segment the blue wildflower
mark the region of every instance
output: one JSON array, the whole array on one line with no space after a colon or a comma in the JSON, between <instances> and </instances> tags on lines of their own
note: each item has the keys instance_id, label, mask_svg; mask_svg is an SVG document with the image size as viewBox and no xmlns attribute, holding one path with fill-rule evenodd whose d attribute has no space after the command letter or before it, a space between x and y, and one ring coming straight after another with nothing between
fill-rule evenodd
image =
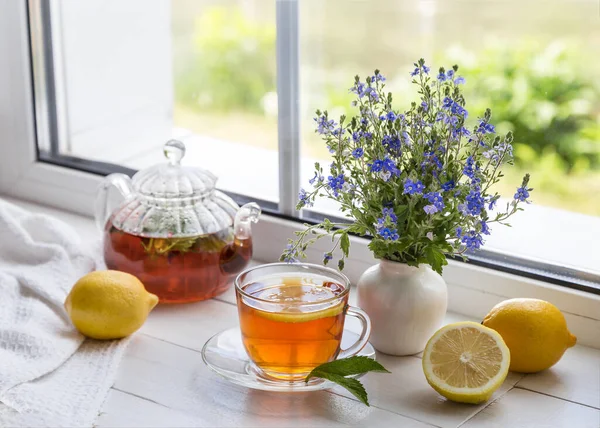
<instances>
[{"instance_id":1,"label":"blue wildflower","mask_svg":"<svg viewBox=\"0 0 600 428\"><path fill-rule=\"evenodd\" d=\"M385 135L382 140L382 143L387 149L390 154L398 155L400 151L401 147L401 141L399 137L395 136Z\"/></svg>"},{"instance_id":2,"label":"blue wildflower","mask_svg":"<svg viewBox=\"0 0 600 428\"><path fill-rule=\"evenodd\" d=\"M464 174L469 178L474 179L475 177L475 173L478 171L479 167L475 164L473 156L469 156L466 161L463 171L463 175Z\"/></svg>"},{"instance_id":3,"label":"blue wildflower","mask_svg":"<svg viewBox=\"0 0 600 428\"><path fill-rule=\"evenodd\" d=\"M328 120L326 116L322 115L313 119L315 120L313 121L317 122L317 132L320 134L327 134L334 130L337 125L333 120Z\"/></svg>"},{"instance_id":4,"label":"blue wildflower","mask_svg":"<svg viewBox=\"0 0 600 428\"><path fill-rule=\"evenodd\" d=\"M489 199L489 203L488 208L489 210L493 210L494 209L497 202L499 198L497 197L492 197Z\"/></svg>"},{"instance_id":5,"label":"blue wildflower","mask_svg":"<svg viewBox=\"0 0 600 428\"><path fill-rule=\"evenodd\" d=\"M460 239L463 244L470 250L475 250L480 248L483 244L483 239L481 235L476 232L477 231L472 230L472 231L467 232L463 235L462 235Z\"/></svg>"},{"instance_id":6,"label":"blue wildflower","mask_svg":"<svg viewBox=\"0 0 600 428\"><path fill-rule=\"evenodd\" d=\"M397 217L394 212L393 208L389 207L391 208L383 208L382 212L383 214L383 218L389 217L392 222L395 223L397 222Z\"/></svg>"},{"instance_id":7,"label":"blue wildflower","mask_svg":"<svg viewBox=\"0 0 600 428\"><path fill-rule=\"evenodd\" d=\"M445 206L442 195L438 192L431 192L427 193L422 196L429 201L436 209L436 211L441 211Z\"/></svg>"},{"instance_id":8,"label":"blue wildflower","mask_svg":"<svg viewBox=\"0 0 600 428\"><path fill-rule=\"evenodd\" d=\"M345 180L344 175L342 174L337 175L339 176L329 176L328 179L328 185L333 192L334 196L338 196L339 195L338 191L342 190Z\"/></svg>"},{"instance_id":9,"label":"blue wildflower","mask_svg":"<svg viewBox=\"0 0 600 428\"><path fill-rule=\"evenodd\" d=\"M402 131L400 135L401 140L403 144L408 145L410 144L410 139L409 135L407 131Z\"/></svg>"},{"instance_id":10,"label":"blue wildflower","mask_svg":"<svg viewBox=\"0 0 600 428\"><path fill-rule=\"evenodd\" d=\"M455 102L454 101L451 107L451 112L454 114L463 116L466 119L468 116L468 111L463 107L459 104Z\"/></svg>"},{"instance_id":11,"label":"blue wildflower","mask_svg":"<svg viewBox=\"0 0 600 428\"><path fill-rule=\"evenodd\" d=\"M455 184L454 180L449 180L441 185L442 190L444 191L448 191L452 190L455 186Z\"/></svg>"},{"instance_id":12,"label":"blue wildflower","mask_svg":"<svg viewBox=\"0 0 600 428\"><path fill-rule=\"evenodd\" d=\"M429 107L427 103L424 101L422 101L421 104L422 107L425 112L427 112Z\"/></svg>"},{"instance_id":13,"label":"blue wildflower","mask_svg":"<svg viewBox=\"0 0 600 428\"><path fill-rule=\"evenodd\" d=\"M421 195L425 188L425 187L421 181L417 180L413 181L409 178L407 178L404 183L404 189L403 194L415 195L413 194Z\"/></svg>"},{"instance_id":14,"label":"blue wildflower","mask_svg":"<svg viewBox=\"0 0 600 428\"><path fill-rule=\"evenodd\" d=\"M325 265L328 261L332 260L333 256L331 253L324 253L323 257L323 261Z\"/></svg>"},{"instance_id":15,"label":"blue wildflower","mask_svg":"<svg viewBox=\"0 0 600 428\"><path fill-rule=\"evenodd\" d=\"M385 82L386 80L386 79L383 75L379 74L376 74L371 77L371 81L375 81L374 82L378 81Z\"/></svg>"},{"instance_id":16,"label":"blue wildflower","mask_svg":"<svg viewBox=\"0 0 600 428\"><path fill-rule=\"evenodd\" d=\"M392 111L391 111L387 113L386 118L388 121L392 121L392 122L396 120L397 118L396 114Z\"/></svg>"},{"instance_id":17,"label":"blue wildflower","mask_svg":"<svg viewBox=\"0 0 600 428\"><path fill-rule=\"evenodd\" d=\"M358 142L361 138L362 137L362 133L359 131L352 133L352 138L354 142Z\"/></svg>"},{"instance_id":18,"label":"blue wildflower","mask_svg":"<svg viewBox=\"0 0 600 428\"><path fill-rule=\"evenodd\" d=\"M482 220L481 222L480 220L481 233L483 234L490 235L490 233L491 233L488 225L487 222Z\"/></svg>"},{"instance_id":19,"label":"blue wildflower","mask_svg":"<svg viewBox=\"0 0 600 428\"><path fill-rule=\"evenodd\" d=\"M528 202L527 200L530 196L528 189L522 186L518 188L517 187L517 191L514 195L514 199L517 201L524 202Z\"/></svg>"},{"instance_id":20,"label":"blue wildflower","mask_svg":"<svg viewBox=\"0 0 600 428\"><path fill-rule=\"evenodd\" d=\"M453 69L451 69L446 72L446 74L447 78L451 80L454 76L455 73Z\"/></svg>"},{"instance_id":21,"label":"blue wildflower","mask_svg":"<svg viewBox=\"0 0 600 428\"><path fill-rule=\"evenodd\" d=\"M297 253L294 249L293 243L292 245L291 243L286 245L286 249L283 255L283 256L282 260L287 263L295 263L299 261L298 256L297 258Z\"/></svg>"},{"instance_id":22,"label":"blue wildflower","mask_svg":"<svg viewBox=\"0 0 600 428\"><path fill-rule=\"evenodd\" d=\"M309 179L309 183L313 186L316 181L321 182L324 180L324 177L319 175L316 171L315 174L313 178Z\"/></svg>"},{"instance_id":23,"label":"blue wildflower","mask_svg":"<svg viewBox=\"0 0 600 428\"><path fill-rule=\"evenodd\" d=\"M484 121L486 120L480 120L479 126L477 131L482 134L491 133L495 133L495 126L486 122Z\"/></svg>"},{"instance_id":24,"label":"blue wildflower","mask_svg":"<svg viewBox=\"0 0 600 428\"><path fill-rule=\"evenodd\" d=\"M444 123L451 125L452 127L456 127L458 125L458 121L459 121L458 117L451 115L444 117Z\"/></svg>"},{"instance_id":25,"label":"blue wildflower","mask_svg":"<svg viewBox=\"0 0 600 428\"><path fill-rule=\"evenodd\" d=\"M440 159L432 152L425 152L424 155L428 162L425 166L428 164L430 165L434 165L437 169L442 169L443 165Z\"/></svg>"},{"instance_id":26,"label":"blue wildflower","mask_svg":"<svg viewBox=\"0 0 600 428\"><path fill-rule=\"evenodd\" d=\"M485 209L485 200L481 193L479 187L471 190L469 194L467 195L465 200L466 204L466 213L470 215L476 216L480 215L481 211Z\"/></svg>"},{"instance_id":27,"label":"blue wildflower","mask_svg":"<svg viewBox=\"0 0 600 428\"><path fill-rule=\"evenodd\" d=\"M305 189L301 189L298 196L299 200L299 205L303 206L307 206L309 207L313 206L313 202L310 200L310 196L306 191Z\"/></svg>"},{"instance_id":28,"label":"blue wildflower","mask_svg":"<svg viewBox=\"0 0 600 428\"><path fill-rule=\"evenodd\" d=\"M451 106L455 103L454 102L451 98L447 97L446 96L443 100L443 102L442 107L447 109L448 108L453 107Z\"/></svg>"},{"instance_id":29,"label":"blue wildflower","mask_svg":"<svg viewBox=\"0 0 600 428\"><path fill-rule=\"evenodd\" d=\"M437 77L438 81L441 82L445 82L447 80L446 77L445 73L441 72L440 72Z\"/></svg>"},{"instance_id":30,"label":"blue wildflower","mask_svg":"<svg viewBox=\"0 0 600 428\"><path fill-rule=\"evenodd\" d=\"M393 160L389 159L387 155L383 161L383 169L388 172L389 172L393 175L400 175L400 171L397 167Z\"/></svg>"},{"instance_id":31,"label":"blue wildflower","mask_svg":"<svg viewBox=\"0 0 600 428\"><path fill-rule=\"evenodd\" d=\"M460 76L454 80L454 83L455 85L464 84L466 83L466 79L464 77Z\"/></svg>"},{"instance_id":32,"label":"blue wildflower","mask_svg":"<svg viewBox=\"0 0 600 428\"><path fill-rule=\"evenodd\" d=\"M364 154L364 149L360 147L353 149L352 153L351 153L354 158L357 159L361 158Z\"/></svg>"},{"instance_id":33,"label":"blue wildflower","mask_svg":"<svg viewBox=\"0 0 600 428\"><path fill-rule=\"evenodd\" d=\"M398 234L396 229L394 229L386 227L381 227L378 232L379 236L385 240L390 240L395 241L399 239L399 234Z\"/></svg>"},{"instance_id":34,"label":"blue wildflower","mask_svg":"<svg viewBox=\"0 0 600 428\"><path fill-rule=\"evenodd\" d=\"M369 140L372 138L373 134L370 132L364 132L363 135L363 137Z\"/></svg>"},{"instance_id":35,"label":"blue wildflower","mask_svg":"<svg viewBox=\"0 0 600 428\"><path fill-rule=\"evenodd\" d=\"M373 100L377 101L379 100L379 96L375 88L369 87L368 86L365 90L365 94L369 95Z\"/></svg>"},{"instance_id":36,"label":"blue wildflower","mask_svg":"<svg viewBox=\"0 0 600 428\"><path fill-rule=\"evenodd\" d=\"M429 215L431 215L437 213L438 211L437 207L435 205L431 204L432 205L427 205L424 207L424 211Z\"/></svg>"},{"instance_id":37,"label":"blue wildflower","mask_svg":"<svg viewBox=\"0 0 600 428\"><path fill-rule=\"evenodd\" d=\"M383 166L383 161L378 159L367 165L370 167L371 172L379 172L382 170Z\"/></svg>"},{"instance_id":38,"label":"blue wildflower","mask_svg":"<svg viewBox=\"0 0 600 428\"><path fill-rule=\"evenodd\" d=\"M368 164L372 172L388 172L392 175L400 175L400 170L396 166L394 162L386 156L382 161L378 159Z\"/></svg>"},{"instance_id":39,"label":"blue wildflower","mask_svg":"<svg viewBox=\"0 0 600 428\"><path fill-rule=\"evenodd\" d=\"M410 74L411 76L415 76L421 73L422 71L424 74L428 74L431 68L423 64L422 66L417 66L419 65L415 64L416 67L415 68Z\"/></svg>"},{"instance_id":40,"label":"blue wildflower","mask_svg":"<svg viewBox=\"0 0 600 428\"><path fill-rule=\"evenodd\" d=\"M353 86L350 90L350 92L352 92L356 94L361 98L365 95L365 85L363 82L359 82Z\"/></svg>"}]
</instances>

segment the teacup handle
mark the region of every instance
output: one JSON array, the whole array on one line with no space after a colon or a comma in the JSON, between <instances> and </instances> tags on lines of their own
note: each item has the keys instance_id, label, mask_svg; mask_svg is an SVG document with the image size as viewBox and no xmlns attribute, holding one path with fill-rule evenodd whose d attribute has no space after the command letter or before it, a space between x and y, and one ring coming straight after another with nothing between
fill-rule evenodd
<instances>
[{"instance_id":1,"label":"teacup handle","mask_svg":"<svg viewBox=\"0 0 600 428\"><path fill-rule=\"evenodd\" d=\"M348 316L352 316L359 319L362 324L362 331L357 341L353 345L346 349L343 350L342 349L337 358L345 358L353 356L359 353L366 345L370 336L371 330L371 322L369 317L366 312L359 308L351 306L348 306L346 314Z\"/></svg>"}]
</instances>

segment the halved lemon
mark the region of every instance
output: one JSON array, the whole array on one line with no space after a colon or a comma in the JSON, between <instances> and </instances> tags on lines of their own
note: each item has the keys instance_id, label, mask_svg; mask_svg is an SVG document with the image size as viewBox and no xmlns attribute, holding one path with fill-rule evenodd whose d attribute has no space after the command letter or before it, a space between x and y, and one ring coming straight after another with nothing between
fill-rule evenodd
<instances>
[{"instance_id":1,"label":"halved lemon","mask_svg":"<svg viewBox=\"0 0 600 428\"><path fill-rule=\"evenodd\" d=\"M458 402L477 404L487 401L492 395L503 383L508 373L510 362L510 352L502 338L496 331L474 322L458 322L443 327L432 336L425 348L422 361L424 373L429 384L439 393L450 400Z\"/></svg>"}]
</instances>

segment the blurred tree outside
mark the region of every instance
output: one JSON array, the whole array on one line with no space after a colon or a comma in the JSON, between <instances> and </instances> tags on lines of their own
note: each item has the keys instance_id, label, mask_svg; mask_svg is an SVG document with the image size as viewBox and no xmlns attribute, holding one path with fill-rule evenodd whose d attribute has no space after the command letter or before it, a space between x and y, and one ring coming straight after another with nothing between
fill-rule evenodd
<instances>
[{"instance_id":1,"label":"blurred tree outside","mask_svg":"<svg viewBox=\"0 0 600 428\"><path fill-rule=\"evenodd\" d=\"M210 8L196 19L193 36L195 49L193 58L184 72L177 76L176 85L176 101L198 111L210 110L224 111L239 110L259 114L263 113L263 104L267 95L275 91L275 25L264 25L248 18L240 8L215 6Z\"/></svg>"}]
</instances>

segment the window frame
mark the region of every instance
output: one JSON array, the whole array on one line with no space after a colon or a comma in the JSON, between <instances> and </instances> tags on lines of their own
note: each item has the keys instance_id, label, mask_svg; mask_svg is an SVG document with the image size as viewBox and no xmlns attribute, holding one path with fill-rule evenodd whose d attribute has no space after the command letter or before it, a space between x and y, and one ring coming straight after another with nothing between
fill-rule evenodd
<instances>
[{"instance_id":1,"label":"window frame","mask_svg":"<svg viewBox=\"0 0 600 428\"><path fill-rule=\"evenodd\" d=\"M46 158L38 153L34 85L29 27L29 6L34 6L39 0L3 2L0 17L0 54L6 60L0 70L0 93L7 95L0 98L0 139L3 151L0 160L0 194L11 196L91 216L93 212L96 190L105 175L111 172L122 172L131 175L136 171L119 166L61 155L59 159ZM598 278L580 275L578 283L562 275L568 271L563 267L559 272L537 262L525 267L522 260L518 263L510 258L487 251L472 256L470 264L451 260L444 276L454 292L450 292L450 309L478 317L482 303L499 298L525 296L552 299L564 310L587 330L600 326L600 289L593 286ZM298 1L277 1L278 41L278 75L277 86L280 94L279 139L280 170L289 174L280 174L280 205L261 201L269 213L256 227L256 257L260 260L276 260L286 241L301 225L299 221L318 221L323 215L304 210L299 217L295 207L299 176L300 145L299 104ZM353 237L352 253L346 264L348 274L354 282L366 268L376 262L366 246L369 240ZM320 263L325 248L318 244L308 252L310 262ZM232 194L238 202L245 202L247 197ZM576 271L567 273L578 275Z\"/></svg>"}]
</instances>

